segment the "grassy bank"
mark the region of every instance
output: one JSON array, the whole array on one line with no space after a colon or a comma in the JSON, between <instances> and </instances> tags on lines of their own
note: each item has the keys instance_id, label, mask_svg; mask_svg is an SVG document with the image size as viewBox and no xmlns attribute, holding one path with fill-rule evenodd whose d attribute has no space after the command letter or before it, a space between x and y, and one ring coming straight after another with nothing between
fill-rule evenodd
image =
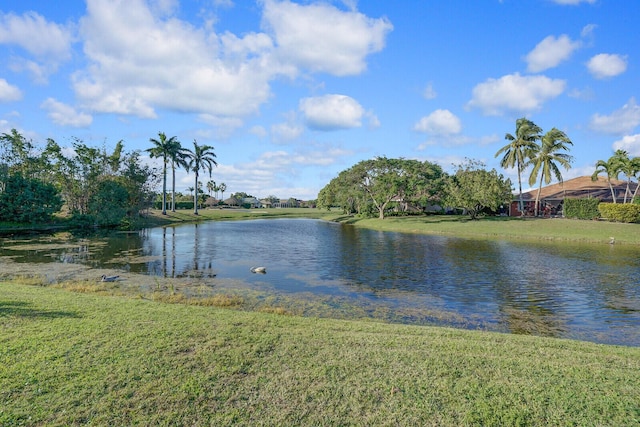
<instances>
[{"instance_id":1,"label":"grassy bank","mask_svg":"<svg viewBox=\"0 0 640 427\"><path fill-rule=\"evenodd\" d=\"M640 349L571 341L438 328L307 318L160 303L133 299L74 293L57 289L1 283L0 292L0 425L380 425L428 425L451 426L476 425L638 425L640 421Z\"/></svg>"},{"instance_id":2,"label":"grassy bank","mask_svg":"<svg viewBox=\"0 0 640 427\"><path fill-rule=\"evenodd\" d=\"M168 212L165 217L158 211L151 211L147 222L151 225L161 225L179 222L210 220L223 220L297 217L318 218L383 231L448 235L466 237L569 241L592 243L609 243L612 236L617 244L640 245L640 224L628 224L558 218L532 218L490 217L472 221L466 216L441 215L388 217L383 220L375 218L361 218L315 209L289 208L291 209L247 210L221 209L215 210L209 209L200 211L200 215L196 216L190 211Z\"/></svg>"}]
</instances>

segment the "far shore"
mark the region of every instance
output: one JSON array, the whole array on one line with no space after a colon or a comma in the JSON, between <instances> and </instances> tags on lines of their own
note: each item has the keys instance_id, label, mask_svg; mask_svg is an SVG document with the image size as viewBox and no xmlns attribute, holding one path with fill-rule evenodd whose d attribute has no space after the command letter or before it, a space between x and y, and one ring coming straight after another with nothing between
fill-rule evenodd
<instances>
[{"instance_id":1,"label":"far shore","mask_svg":"<svg viewBox=\"0 0 640 427\"><path fill-rule=\"evenodd\" d=\"M423 234L431 234L473 238L490 238L538 241L563 241L602 244L631 245L640 245L640 224L630 224L560 218L522 218L489 216L474 220L462 215L427 215L389 216L382 220L375 218L363 218L356 215L346 215L336 210L330 211L312 208L281 208L263 209L216 208L212 209L201 209L197 216L190 210L167 211L165 216L160 210L150 210L145 213L143 221L138 225L142 228L217 220L275 219L280 218L310 218L336 222L381 231ZM0 232L5 234L28 231L55 231L69 228L65 222L57 222L44 226L32 227L28 225L0 224Z\"/></svg>"},{"instance_id":2,"label":"far shore","mask_svg":"<svg viewBox=\"0 0 640 427\"><path fill-rule=\"evenodd\" d=\"M230 220L272 218L313 218L336 222L380 231L444 235L473 238L491 238L525 240L568 241L588 243L597 243L633 245L640 245L640 224L629 224L561 218L523 218L490 216L471 221L467 215L429 215L389 216L382 220L375 218L364 218L354 215L345 215L339 212L308 208L286 208L282 209L202 209L197 216L191 211L167 212L166 216L157 210L150 211L147 218L149 225L165 225L188 222L212 220Z\"/></svg>"}]
</instances>

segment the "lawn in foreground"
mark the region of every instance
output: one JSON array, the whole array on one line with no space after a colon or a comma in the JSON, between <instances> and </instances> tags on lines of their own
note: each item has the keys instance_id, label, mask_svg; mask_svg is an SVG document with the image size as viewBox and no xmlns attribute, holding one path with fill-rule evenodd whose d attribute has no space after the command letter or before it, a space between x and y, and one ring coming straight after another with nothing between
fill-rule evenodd
<instances>
[{"instance_id":1,"label":"lawn in foreground","mask_svg":"<svg viewBox=\"0 0 640 427\"><path fill-rule=\"evenodd\" d=\"M309 318L160 303L145 300L77 293L56 289L0 282L0 425L427 425L450 426L473 425L639 425L640 419L640 352L639 348L609 346L573 341L440 328Z\"/></svg>"}]
</instances>

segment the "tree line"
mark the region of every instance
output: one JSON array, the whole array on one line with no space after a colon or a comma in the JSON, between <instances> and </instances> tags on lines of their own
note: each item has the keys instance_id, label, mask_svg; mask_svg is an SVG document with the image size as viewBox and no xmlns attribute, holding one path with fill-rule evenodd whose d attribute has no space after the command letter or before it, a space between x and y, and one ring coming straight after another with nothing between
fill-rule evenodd
<instances>
[{"instance_id":1,"label":"tree line","mask_svg":"<svg viewBox=\"0 0 640 427\"><path fill-rule=\"evenodd\" d=\"M365 160L342 172L320 191L318 197L318 206L327 208L333 206L341 207L345 213L357 213L363 215L376 215L382 219L391 205L395 210L406 211L410 206L424 210L430 205L463 209L474 219L483 211L498 211L501 206L509 206L512 199L512 182L494 169L488 171L482 162L470 159L456 166L453 174L446 174L438 164L424 161L378 157L371 160ZM572 143L565 133L555 128L543 134L542 129L530 120L522 118L517 120L515 134L506 133L505 138L509 143L497 151L496 157L502 156L499 164L504 168L515 168L518 176L520 211L523 212L522 187L522 173L531 166L529 185L539 184L536 201L536 215L542 183L549 184L554 177L562 183L561 167L570 169L572 158L567 152Z\"/></svg>"},{"instance_id":2,"label":"tree line","mask_svg":"<svg viewBox=\"0 0 640 427\"><path fill-rule=\"evenodd\" d=\"M199 144L194 140L192 149L183 148L176 137L167 138L163 132L158 133L158 138L150 138L151 148L146 150L150 156L164 159L161 172L141 163L141 150L125 151L123 140L117 142L113 151L89 146L79 139L74 137L70 148L63 148L54 140L50 138L40 147L13 128L9 133L0 134L0 221L35 224L50 221L53 215L63 210L76 226L130 226L138 220L141 212L151 206L156 196L154 189L161 178L163 182L162 211L166 214L166 186L168 166L173 170L172 208L175 209L175 167L182 167L195 173L195 189L200 187L200 172L211 172L217 164L213 147ZM198 213L197 192L194 198L194 213ZM222 185L215 188L225 191L226 187Z\"/></svg>"}]
</instances>

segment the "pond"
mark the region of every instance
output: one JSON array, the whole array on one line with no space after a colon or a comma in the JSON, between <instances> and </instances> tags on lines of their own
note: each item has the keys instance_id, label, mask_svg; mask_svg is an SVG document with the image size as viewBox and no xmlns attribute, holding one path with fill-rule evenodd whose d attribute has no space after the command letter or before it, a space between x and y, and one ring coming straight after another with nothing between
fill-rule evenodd
<instances>
[{"instance_id":1,"label":"pond","mask_svg":"<svg viewBox=\"0 0 640 427\"><path fill-rule=\"evenodd\" d=\"M0 263L43 265L49 273L64 264L109 271L126 277L136 274L151 278L191 278L199 280L198 291L183 289L193 295L203 294L202 287L215 291L234 289L252 293L254 299L288 307L289 311L304 315L379 319L394 322L437 325L577 339L601 343L640 346L640 248L621 245L467 239L441 236L380 232L323 221L306 219L268 219L239 221L221 221L148 229L134 233L115 233L104 236L75 237L70 234L0 238ZM267 274L253 274L249 269L254 266L266 266Z\"/></svg>"}]
</instances>

